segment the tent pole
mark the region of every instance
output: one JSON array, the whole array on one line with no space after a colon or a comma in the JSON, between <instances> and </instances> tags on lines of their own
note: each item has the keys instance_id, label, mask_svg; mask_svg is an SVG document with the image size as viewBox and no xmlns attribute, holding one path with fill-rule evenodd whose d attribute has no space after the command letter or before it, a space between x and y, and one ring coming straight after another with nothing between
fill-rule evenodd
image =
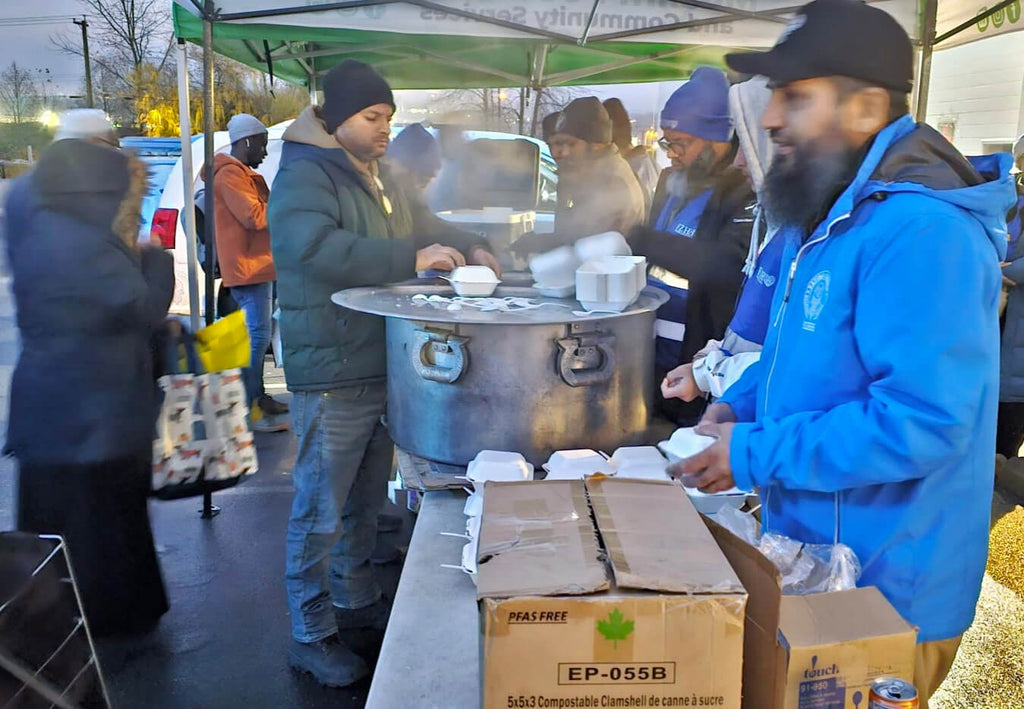
<instances>
[{"instance_id":1,"label":"tent pole","mask_svg":"<svg viewBox=\"0 0 1024 709\"><path fill-rule=\"evenodd\" d=\"M917 122L923 122L927 119L928 101L930 86L932 58L936 34L937 10L937 0L924 0L920 34L922 42L916 87L916 103L914 112Z\"/></svg>"},{"instance_id":2,"label":"tent pole","mask_svg":"<svg viewBox=\"0 0 1024 709\"><path fill-rule=\"evenodd\" d=\"M192 333L200 328L200 303L198 283L195 220L195 209L193 187L192 135L190 121L189 80L186 45L184 39L177 39L177 65L180 132L182 151L182 172L184 204L181 216L186 243L190 323Z\"/></svg>"},{"instance_id":3,"label":"tent pole","mask_svg":"<svg viewBox=\"0 0 1024 709\"><path fill-rule=\"evenodd\" d=\"M204 152L205 156L204 173L205 188L204 193L204 216L206 252L205 305L205 320L207 325L212 324L216 315L214 280L216 247L215 227L214 162L215 149L214 142L215 133L213 28L212 21L214 10L213 0L205 0L205 8L203 26L204 106L203 110L204 122ZM220 509L212 504L212 494L208 492L203 495L203 506L201 513L202 519L211 519L219 513Z\"/></svg>"}]
</instances>

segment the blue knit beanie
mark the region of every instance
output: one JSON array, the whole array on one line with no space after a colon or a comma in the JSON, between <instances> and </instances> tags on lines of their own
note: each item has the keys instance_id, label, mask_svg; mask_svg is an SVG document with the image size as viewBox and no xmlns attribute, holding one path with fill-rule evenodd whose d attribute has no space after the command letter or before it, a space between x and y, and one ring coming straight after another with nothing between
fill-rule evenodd
<instances>
[{"instance_id":1,"label":"blue knit beanie","mask_svg":"<svg viewBox=\"0 0 1024 709\"><path fill-rule=\"evenodd\" d=\"M392 158L408 171L422 177L429 178L434 177L441 168L441 154L435 138L419 123L408 126L399 133L391 143L387 151L387 155Z\"/></svg>"},{"instance_id":2,"label":"blue knit beanie","mask_svg":"<svg viewBox=\"0 0 1024 709\"><path fill-rule=\"evenodd\" d=\"M728 103L729 84L725 74L721 70L706 66L700 66L692 74L689 81L676 90L668 100L661 114L661 128L680 132L710 141L721 142L730 142L733 132Z\"/></svg>"}]
</instances>

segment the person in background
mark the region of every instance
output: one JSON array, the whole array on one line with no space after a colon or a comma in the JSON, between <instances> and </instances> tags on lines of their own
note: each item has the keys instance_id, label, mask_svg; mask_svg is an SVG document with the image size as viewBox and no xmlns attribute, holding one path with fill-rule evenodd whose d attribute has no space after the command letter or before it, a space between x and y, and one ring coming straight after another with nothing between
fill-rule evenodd
<instances>
[{"instance_id":1,"label":"person in background","mask_svg":"<svg viewBox=\"0 0 1024 709\"><path fill-rule=\"evenodd\" d=\"M449 115L436 125L436 138L441 156L441 164L436 177L423 193L424 201L433 213L438 212L466 208L463 192L461 162L467 158L468 144L459 117Z\"/></svg>"},{"instance_id":2,"label":"person in background","mask_svg":"<svg viewBox=\"0 0 1024 709\"><path fill-rule=\"evenodd\" d=\"M914 49L906 32L889 13L858 0L816 0L798 11L789 29L769 52L727 55L726 62L737 72L767 76L775 92L763 119L777 149L766 183L767 208L782 226L776 238L786 239L779 287L761 359L706 412L698 431L717 439L706 451L671 468L671 473L707 493L731 488L760 489L763 529L811 544L847 544L864 567L857 585L878 587L904 619L919 628L914 680L923 708L951 668L962 634L972 623L985 569L991 510L999 386L998 315L1001 262L1006 248L1006 213L1015 198L1009 155L991 155L969 161L935 130L907 115L914 70Z\"/></svg>"},{"instance_id":3,"label":"person in background","mask_svg":"<svg viewBox=\"0 0 1024 709\"><path fill-rule=\"evenodd\" d=\"M390 86L374 69L360 62L347 59L324 75L324 106L307 108L285 132L280 171L275 180L268 213L279 283L280 320L286 381L293 394L293 413L298 449L293 475L295 494L286 538L286 585L293 637L288 659L293 668L313 674L322 684L337 687L350 685L368 674L367 664L340 637L360 628L384 629L390 609L373 574L371 559L395 449L383 422L387 386L384 319L340 308L331 302L332 293L352 287L382 285L413 278L419 270L449 270L469 262L499 268L482 240L454 230L399 188L379 161L386 154L395 104Z\"/></svg>"},{"instance_id":4,"label":"person in background","mask_svg":"<svg viewBox=\"0 0 1024 709\"><path fill-rule=\"evenodd\" d=\"M385 159L394 178L404 182L409 190L420 198L441 169L441 154L437 142L421 123L416 123L408 126L401 131L390 144Z\"/></svg>"},{"instance_id":5,"label":"person in background","mask_svg":"<svg viewBox=\"0 0 1024 709\"><path fill-rule=\"evenodd\" d=\"M617 98L605 99L603 104L612 122L612 141L634 172L643 190L648 207L658 183L659 177L659 170L652 156L644 146L634 146L632 122L621 100Z\"/></svg>"},{"instance_id":6,"label":"person in background","mask_svg":"<svg viewBox=\"0 0 1024 709\"><path fill-rule=\"evenodd\" d=\"M1016 181L1017 200L1007 215L1008 241L1006 261L1002 264L1003 282L1006 298L1005 309L1002 320L1002 334L1000 368L1000 392L996 448L997 460L996 469L999 474L1007 460L1017 458L1020 449L1024 442L1024 290L1019 286L1024 285L1024 244L1020 238L1024 220L1024 135L1014 144L1013 155L1018 173Z\"/></svg>"},{"instance_id":7,"label":"person in background","mask_svg":"<svg viewBox=\"0 0 1024 709\"><path fill-rule=\"evenodd\" d=\"M581 238L609 231L628 233L645 219L645 203L642 190L633 172L612 142L612 124L605 109L595 96L573 100L558 116L553 133L547 141L558 167L558 202L555 214L553 234L526 234L511 246L512 250L522 255L541 252L572 243Z\"/></svg>"},{"instance_id":8,"label":"person in background","mask_svg":"<svg viewBox=\"0 0 1024 709\"><path fill-rule=\"evenodd\" d=\"M9 426L5 451L18 460L17 528L25 532L64 535L91 632L97 637L148 632L169 608L146 508L152 481L151 459L157 407L152 340L164 323L174 290L173 259L156 245L138 242L141 205L148 188L148 166L121 151L113 127L102 111L85 109L64 113L54 143L44 151L32 171L15 182L6 200L7 247L22 348L11 381Z\"/></svg>"},{"instance_id":9,"label":"person in background","mask_svg":"<svg viewBox=\"0 0 1024 709\"><path fill-rule=\"evenodd\" d=\"M629 237L635 254L646 256L650 264L649 283L666 291L671 299L658 310L656 325L656 375L658 382L681 364L689 363L708 341L722 338L731 319L743 277L743 268L750 245L756 199L743 172L734 165L737 147L729 111L729 84L723 71L708 67L698 67L689 79L668 100L661 114L661 126L664 136L660 142L672 161L672 167L664 172L655 195L648 224L635 230ZM686 404L677 399L667 399L659 394L658 407L663 415L682 426L695 423L704 405L700 402Z\"/></svg>"},{"instance_id":10,"label":"person in background","mask_svg":"<svg viewBox=\"0 0 1024 709\"><path fill-rule=\"evenodd\" d=\"M559 117L561 113L560 111L556 111L545 116L542 120L542 139L549 144L549 150L550 148L551 138L554 136Z\"/></svg>"},{"instance_id":11,"label":"person in background","mask_svg":"<svg viewBox=\"0 0 1024 709\"><path fill-rule=\"evenodd\" d=\"M289 426L284 416L289 407L269 396L264 389L264 359L270 343L273 324L273 288L276 275L271 250L267 219L268 188L264 179L254 170L265 160L268 141L268 129L256 118L248 114L237 114L227 123L232 152L216 155L214 162L215 242L223 286L229 287L232 298L244 313L251 343L251 364L243 372L250 413L250 427L256 432L276 432L288 430Z\"/></svg>"},{"instance_id":12,"label":"person in background","mask_svg":"<svg viewBox=\"0 0 1024 709\"><path fill-rule=\"evenodd\" d=\"M764 178L772 159L772 144L768 133L761 125L761 119L772 95L763 76L730 86L730 110L739 144L735 164L748 178L758 199L747 259L743 269L745 280L735 312L722 340L710 340L691 363L681 365L667 374L661 385L663 397L692 401L700 397L719 397L740 377L747 366L758 360L767 328L770 309L779 274L779 268L784 242L774 238L778 227L764 211Z\"/></svg>"}]
</instances>

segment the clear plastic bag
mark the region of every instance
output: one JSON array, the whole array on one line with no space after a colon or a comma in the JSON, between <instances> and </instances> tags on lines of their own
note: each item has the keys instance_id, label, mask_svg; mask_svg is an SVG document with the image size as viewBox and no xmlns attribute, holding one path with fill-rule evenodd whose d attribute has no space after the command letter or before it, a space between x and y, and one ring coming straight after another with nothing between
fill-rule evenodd
<instances>
[{"instance_id":1,"label":"clear plastic bag","mask_svg":"<svg viewBox=\"0 0 1024 709\"><path fill-rule=\"evenodd\" d=\"M759 536L758 522L751 514L726 507L715 516L715 521L741 539L758 548L778 569L782 577L783 595L798 595L854 589L861 572L861 565L854 551L845 544L828 545L812 545L781 535L769 533Z\"/></svg>"}]
</instances>

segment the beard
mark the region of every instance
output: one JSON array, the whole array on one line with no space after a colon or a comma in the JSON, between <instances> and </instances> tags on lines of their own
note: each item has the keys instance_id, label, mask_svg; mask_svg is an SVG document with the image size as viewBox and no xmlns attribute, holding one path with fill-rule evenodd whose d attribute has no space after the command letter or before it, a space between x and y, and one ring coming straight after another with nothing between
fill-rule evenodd
<instances>
[{"instance_id":1,"label":"beard","mask_svg":"<svg viewBox=\"0 0 1024 709\"><path fill-rule=\"evenodd\" d=\"M858 151L847 147L825 151L812 145L794 145L793 150L789 155L776 154L764 181L764 201L766 211L776 223L783 225L795 225L810 232L824 216L840 193L849 183L856 161Z\"/></svg>"},{"instance_id":2,"label":"beard","mask_svg":"<svg viewBox=\"0 0 1024 709\"><path fill-rule=\"evenodd\" d=\"M705 144L698 155L685 170L685 183L688 194L692 196L706 188L711 180L712 173L718 161L716 154L710 144Z\"/></svg>"}]
</instances>

